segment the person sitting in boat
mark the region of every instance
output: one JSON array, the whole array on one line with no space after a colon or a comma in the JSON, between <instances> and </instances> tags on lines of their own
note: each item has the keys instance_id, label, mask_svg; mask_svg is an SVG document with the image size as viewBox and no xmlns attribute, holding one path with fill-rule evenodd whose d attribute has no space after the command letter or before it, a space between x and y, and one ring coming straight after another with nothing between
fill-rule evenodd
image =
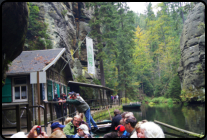
<instances>
[{"instance_id":1,"label":"person sitting in boat","mask_svg":"<svg viewBox=\"0 0 207 140\"><path fill-rule=\"evenodd\" d=\"M145 120L141 120L143 121L139 121L136 125L135 128L138 134L139 132L140 134L140 128L141 124L142 124L144 123L149 121Z\"/></svg>"},{"instance_id":2,"label":"person sitting in boat","mask_svg":"<svg viewBox=\"0 0 207 140\"><path fill-rule=\"evenodd\" d=\"M40 134L37 133L36 129L38 126L39 125L34 125L36 126L33 126L31 130L30 130L28 134L25 134L25 132L18 132L12 135L10 138L48 138L48 137L47 133L42 130Z\"/></svg>"},{"instance_id":3,"label":"person sitting in boat","mask_svg":"<svg viewBox=\"0 0 207 140\"><path fill-rule=\"evenodd\" d=\"M129 112L127 113L126 113L124 117L125 117L124 120L125 123L126 119L128 119L130 117L134 117L134 116L133 112Z\"/></svg>"},{"instance_id":4,"label":"person sitting in boat","mask_svg":"<svg viewBox=\"0 0 207 140\"><path fill-rule=\"evenodd\" d=\"M124 125L124 123L125 115L129 112L123 112L121 115L122 119L121 119L119 124Z\"/></svg>"},{"instance_id":5,"label":"person sitting in boat","mask_svg":"<svg viewBox=\"0 0 207 140\"><path fill-rule=\"evenodd\" d=\"M111 129L113 131L115 131L115 127L117 127L120 123L120 121L122 118L120 114L120 111L117 109L115 109L114 112L114 116L112 120Z\"/></svg>"},{"instance_id":6,"label":"person sitting in boat","mask_svg":"<svg viewBox=\"0 0 207 140\"><path fill-rule=\"evenodd\" d=\"M140 125L140 133L137 134L137 137L140 138L165 138L164 133L160 126L156 124L153 122L146 122Z\"/></svg>"},{"instance_id":7,"label":"person sitting in boat","mask_svg":"<svg viewBox=\"0 0 207 140\"><path fill-rule=\"evenodd\" d=\"M50 138L67 138L63 131L59 130L54 131L51 135L51 136L48 137Z\"/></svg>"},{"instance_id":8,"label":"person sitting in boat","mask_svg":"<svg viewBox=\"0 0 207 140\"><path fill-rule=\"evenodd\" d=\"M137 137L137 133L135 127L135 126L137 123L137 121L135 117L130 116L129 118L128 116L128 120L127 118L124 124L124 126L127 132L130 133L130 136L128 137L133 138L139 138Z\"/></svg>"},{"instance_id":9,"label":"person sitting in boat","mask_svg":"<svg viewBox=\"0 0 207 140\"><path fill-rule=\"evenodd\" d=\"M65 120L64 124L66 125L67 124L73 120L73 118L71 117L67 117Z\"/></svg>"},{"instance_id":10,"label":"person sitting in boat","mask_svg":"<svg viewBox=\"0 0 207 140\"><path fill-rule=\"evenodd\" d=\"M67 138L92 138L89 132L88 127L86 124L81 124L77 129L77 133L74 135L66 135Z\"/></svg>"},{"instance_id":11,"label":"person sitting in boat","mask_svg":"<svg viewBox=\"0 0 207 140\"><path fill-rule=\"evenodd\" d=\"M50 127L51 127L52 131L53 132L57 130L61 130L62 131L65 126L66 125L62 125L58 122L54 122Z\"/></svg>"},{"instance_id":12,"label":"person sitting in boat","mask_svg":"<svg viewBox=\"0 0 207 140\"><path fill-rule=\"evenodd\" d=\"M119 125L114 129L118 131L117 134L119 138L129 138L130 135L131 134L126 131L124 126L123 125Z\"/></svg>"},{"instance_id":13,"label":"person sitting in boat","mask_svg":"<svg viewBox=\"0 0 207 140\"><path fill-rule=\"evenodd\" d=\"M88 125L83 119L84 115L83 117L84 114L83 113L79 113L80 118L81 116L81 121L80 126L82 124L86 124L89 130L90 133L91 130Z\"/></svg>"},{"instance_id":14,"label":"person sitting in boat","mask_svg":"<svg viewBox=\"0 0 207 140\"><path fill-rule=\"evenodd\" d=\"M75 135L77 133L77 129L79 126L81 121L81 117L79 115L75 115L73 118L73 120L64 126L66 127L63 128L63 132L67 135Z\"/></svg>"}]
</instances>

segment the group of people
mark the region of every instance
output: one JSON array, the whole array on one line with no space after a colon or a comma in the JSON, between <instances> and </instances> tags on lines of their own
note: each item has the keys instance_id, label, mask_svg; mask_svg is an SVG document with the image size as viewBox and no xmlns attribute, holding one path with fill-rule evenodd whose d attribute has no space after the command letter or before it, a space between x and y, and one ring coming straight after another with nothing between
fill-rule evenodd
<instances>
[{"instance_id":1,"label":"group of people","mask_svg":"<svg viewBox=\"0 0 207 140\"><path fill-rule=\"evenodd\" d=\"M160 126L156 124L153 122L145 120L139 121L135 118L133 112L125 112L121 114L120 115L120 111L117 109L115 109L114 112L114 116L112 120L112 127L111 125L112 132L108 133L104 135L104 138L165 138L164 133Z\"/></svg>"},{"instance_id":2,"label":"group of people","mask_svg":"<svg viewBox=\"0 0 207 140\"><path fill-rule=\"evenodd\" d=\"M111 100L114 101L112 100L117 99L118 101L119 96L117 95L113 95L115 96L111 95Z\"/></svg>"},{"instance_id":3,"label":"group of people","mask_svg":"<svg viewBox=\"0 0 207 140\"><path fill-rule=\"evenodd\" d=\"M66 104L66 103L71 104L73 104L78 111L80 113L72 118L68 116L65 120L64 125L63 125L58 122L54 122L51 126L52 132L51 136L49 136L43 131L38 135L36 130L37 126L37 125L34 126L26 136L23 132L19 132L11 136L11 138L66 138L92 138L91 133L92 135L91 128L91 123L93 124L94 128L94 132L98 130L99 129L96 123L93 119L90 112L90 108L89 106L80 95L76 95L78 94L74 92L72 93L71 93L69 97L66 97L63 93L60 98L61 99L55 99L55 101L58 101L57 106L61 103ZM125 112L121 114L119 110L115 108L114 113L114 117L113 117L111 126L112 132L104 135L104 138L164 138L164 134L160 126L156 124L153 122L148 122L147 120L143 120L138 122L136 118L134 116L133 112ZM86 121L85 123L83 119L83 114L85 115Z\"/></svg>"},{"instance_id":4,"label":"group of people","mask_svg":"<svg viewBox=\"0 0 207 140\"><path fill-rule=\"evenodd\" d=\"M51 124L52 134L49 136L43 131L38 135L36 130L37 126L38 125L33 126L33 127L28 134L24 134L24 132L19 132L11 136L10 138L92 138L91 134L90 133L90 129L87 123L83 121L83 113L78 113L80 114L76 115L72 118L73 117L68 117L66 118L64 123L65 125L60 124L59 122L55 122Z\"/></svg>"}]
</instances>

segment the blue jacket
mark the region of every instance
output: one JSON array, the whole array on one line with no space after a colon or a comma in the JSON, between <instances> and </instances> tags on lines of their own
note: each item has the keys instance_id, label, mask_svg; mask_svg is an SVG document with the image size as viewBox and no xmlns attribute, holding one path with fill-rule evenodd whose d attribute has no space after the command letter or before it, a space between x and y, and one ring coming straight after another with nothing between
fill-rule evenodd
<instances>
[{"instance_id":1,"label":"blue jacket","mask_svg":"<svg viewBox=\"0 0 207 140\"><path fill-rule=\"evenodd\" d=\"M129 133L125 130L123 134L122 134L120 138L129 138L130 134L131 133Z\"/></svg>"}]
</instances>

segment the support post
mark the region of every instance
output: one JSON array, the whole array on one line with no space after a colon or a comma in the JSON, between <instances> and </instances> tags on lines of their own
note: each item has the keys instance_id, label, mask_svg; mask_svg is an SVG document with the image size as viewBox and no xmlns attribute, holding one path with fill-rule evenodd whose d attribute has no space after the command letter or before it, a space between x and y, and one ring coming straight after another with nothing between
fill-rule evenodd
<instances>
[{"instance_id":1,"label":"support post","mask_svg":"<svg viewBox=\"0 0 207 140\"><path fill-rule=\"evenodd\" d=\"M53 120L53 104L51 103L49 103L50 109L50 117L51 121L54 121ZM52 125L53 123L53 122L50 124ZM52 133L52 129L51 127L51 131Z\"/></svg>"},{"instance_id":2,"label":"support post","mask_svg":"<svg viewBox=\"0 0 207 140\"><path fill-rule=\"evenodd\" d=\"M47 134L47 105L44 101L44 108L45 106L44 113L44 121L45 131Z\"/></svg>"},{"instance_id":3,"label":"support post","mask_svg":"<svg viewBox=\"0 0 207 140\"><path fill-rule=\"evenodd\" d=\"M38 124L41 125L41 121L40 112L40 106L39 108L40 104L40 89L39 76L39 71L37 71L37 87L38 101Z\"/></svg>"},{"instance_id":4,"label":"support post","mask_svg":"<svg viewBox=\"0 0 207 140\"><path fill-rule=\"evenodd\" d=\"M20 105L16 105L16 120L17 132L21 131L21 121L20 114L21 116L20 111Z\"/></svg>"},{"instance_id":5,"label":"support post","mask_svg":"<svg viewBox=\"0 0 207 140\"><path fill-rule=\"evenodd\" d=\"M64 112L63 107L63 103L61 103L61 117L63 117L62 120L62 124L64 124Z\"/></svg>"},{"instance_id":6,"label":"support post","mask_svg":"<svg viewBox=\"0 0 207 140\"><path fill-rule=\"evenodd\" d=\"M27 104L26 107L27 121L27 132L30 132L31 126L31 116L29 110L29 104Z\"/></svg>"}]
</instances>

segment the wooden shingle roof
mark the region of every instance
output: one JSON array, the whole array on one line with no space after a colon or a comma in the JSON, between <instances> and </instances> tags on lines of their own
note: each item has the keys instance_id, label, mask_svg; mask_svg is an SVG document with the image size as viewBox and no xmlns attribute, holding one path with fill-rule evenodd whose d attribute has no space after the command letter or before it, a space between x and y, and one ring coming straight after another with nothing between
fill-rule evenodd
<instances>
[{"instance_id":1,"label":"wooden shingle roof","mask_svg":"<svg viewBox=\"0 0 207 140\"><path fill-rule=\"evenodd\" d=\"M16 59L12 61L12 63L9 67L9 69L6 74L8 75L19 74L24 74L36 71L47 70L51 64L51 63L55 63L65 51L65 48L57 48L55 49L42 50L26 51L22 51L22 52Z\"/></svg>"}]
</instances>

